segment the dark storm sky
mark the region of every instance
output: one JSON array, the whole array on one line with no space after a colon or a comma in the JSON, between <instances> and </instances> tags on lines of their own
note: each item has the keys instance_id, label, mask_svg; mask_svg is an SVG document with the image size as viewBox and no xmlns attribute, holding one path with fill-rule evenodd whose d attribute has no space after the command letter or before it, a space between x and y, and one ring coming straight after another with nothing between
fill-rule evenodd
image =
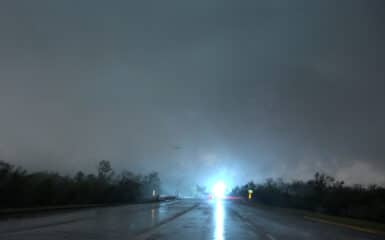
<instances>
[{"instance_id":1,"label":"dark storm sky","mask_svg":"<svg viewBox=\"0 0 385 240\"><path fill-rule=\"evenodd\" d=\"M385 183L385 55L384 6L383 1L182 1L68 1L27 1L9 0L0 3L0 158L33 169L46 169L70 172L80 169L92 171L100 159L109 159L117 170L123 168L143 172L158 170L165 182L188 186L192 183L208 184L216 179L225 178L230 184L241 183L250 179L261 181L266 177L307 178L318 169L352 182L373 183Z\"/></svg>"}]
</instances>

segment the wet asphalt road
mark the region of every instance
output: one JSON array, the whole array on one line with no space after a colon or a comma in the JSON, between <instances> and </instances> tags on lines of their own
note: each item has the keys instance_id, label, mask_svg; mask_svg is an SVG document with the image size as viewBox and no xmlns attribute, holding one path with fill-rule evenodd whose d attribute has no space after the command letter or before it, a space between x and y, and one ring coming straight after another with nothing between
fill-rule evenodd
<instances>
[{"instance_id":1,"label":"wet asphalt road","mask_svg":"<svg viewBox=\"0 0 385 240\"><path fill-rule=\"evenodd\" d=\"M129 205L125 206L92 209L30 217L4 219L0 220L0 240L11 240L21 239L36 240L51 240L60 239L86 240L90 239L97 240L122 239L145 240L165 239L169 240L209 239L218 240L233 239L240 240L247 239L286 240L316 239L329 240L362 240L366 239L374 240L385 239L384 236L363 233L337 226L310 221L300 216L295 216L247 206L229 201L183 200L171 202L148 204Z\"/></svg>"}]
</instances>

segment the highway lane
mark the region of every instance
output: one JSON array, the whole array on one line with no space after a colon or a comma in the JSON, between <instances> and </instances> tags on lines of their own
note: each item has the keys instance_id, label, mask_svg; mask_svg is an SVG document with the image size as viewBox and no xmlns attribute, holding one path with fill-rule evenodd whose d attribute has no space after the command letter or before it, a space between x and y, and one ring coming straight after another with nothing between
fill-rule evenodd
<instances>
[{"instance_id":1,"label":"highway lane","mask_svg":"<svg viewBox=\"0 0 385 240\"><path fill-rule=\"evenodd\" d=\"M125 236L125 239L129 239L160 224L164 224L183 213L192 209L198 203L195 201L179 201L175 202L130 205L115 207L98 208L61 213L31 217L3 219L0 222L0 239L120 239Z\"/></svg>"},{"instance_id":2,"label":"highway lane","mask_svg":"<svg viewBox=\"0 0 385 240\"><path fill-rule=\"evenodd\" d=\"M103 239L122 239L145 240L165 239L169 240L210 239L216 240L235 239L248 239L283 240L294 239L361 240L374 240L385 239L384 236L368 234L337 226L310 221L300 216L296 216L243 205L229 201L183 200L164 203L144 204L92 209L32 217L4 219L0 221L0 239L14 240L19 239L51 239L79 239L83 240L92 239L96 240Z\"/></svg>"}]
</instances>

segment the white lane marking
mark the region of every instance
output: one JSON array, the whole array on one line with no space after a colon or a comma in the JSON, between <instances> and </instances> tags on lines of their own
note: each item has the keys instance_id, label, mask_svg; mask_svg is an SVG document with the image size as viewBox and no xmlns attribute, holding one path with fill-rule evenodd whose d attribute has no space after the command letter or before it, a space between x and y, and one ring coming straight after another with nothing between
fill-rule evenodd
<instances>
[{"instance_id":1,"label":"white lane marking","mask_svg":"<svg viewBox=\"0 0 385 240\"><path fill-rule=\"evenodd\" d=\"M143 240L152 239L151 237L154 235L156 235L159 228L160 227L178 218L194 209L200 205L200 203L197 203L192 206L171 216L159 222L153 226L146 229L142 230L142 233L140 233L135 237L131 238L133 239L138 240Z\"/></svg>"},{"instance_id":2,"label":"white lane marking","mask_svg":"<svg viewBox=\"0 0 385 240\"><path fill-rule=\"evenodd\" d=\"M268 233L264 234L267 235L265 236L271 240L275 240L275 238L271 235Z\"/></svg>"}]
</instances>

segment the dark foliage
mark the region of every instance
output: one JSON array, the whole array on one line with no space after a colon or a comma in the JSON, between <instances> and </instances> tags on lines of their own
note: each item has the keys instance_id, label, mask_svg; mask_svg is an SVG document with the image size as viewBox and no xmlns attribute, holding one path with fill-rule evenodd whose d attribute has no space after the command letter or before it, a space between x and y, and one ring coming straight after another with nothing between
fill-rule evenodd
<instances>
[{"instance_id":1,"label":"dark foliage","mask_svg":"<svg viewBox=\"0 0 385 240\"><path fill-rule=\"evenodd\" d=\"M346 186L343 181L338 181L331 177L324 174L316 173L313 179L308 181L294 181L289 183L279 179L278 180L268 179L264 184L255 184L251 182L241 187L234 188L232 194L239 196L247 197L249 188L253 190L252 200L268 205L280 207L303 209L331 215L368 220L385 223L385 188L374 185L368 187L364 187L360 185Z\"/></svg>"},{"instance_id":2,"label":"dark foliage","mask_svg":"<svg viewBox=\"0 0 385 240\"><path fill-rule=\"evenodd\" d=\"M87 175L80 171L72 177L60 175L56 173L44 172L29 173L25 170L13 166L3 161L0 161L0 208L9 208L32 207L74 204L91 204L114 203L125 203L138 201L151 198L154 188L159 194L160 180L158 175L155 171L146 176L135 175L131 172L125 171L119 174L114 173L109 162L104 160L99 163L97 175L91 174Z\"/></svg>"}]
</instances>

